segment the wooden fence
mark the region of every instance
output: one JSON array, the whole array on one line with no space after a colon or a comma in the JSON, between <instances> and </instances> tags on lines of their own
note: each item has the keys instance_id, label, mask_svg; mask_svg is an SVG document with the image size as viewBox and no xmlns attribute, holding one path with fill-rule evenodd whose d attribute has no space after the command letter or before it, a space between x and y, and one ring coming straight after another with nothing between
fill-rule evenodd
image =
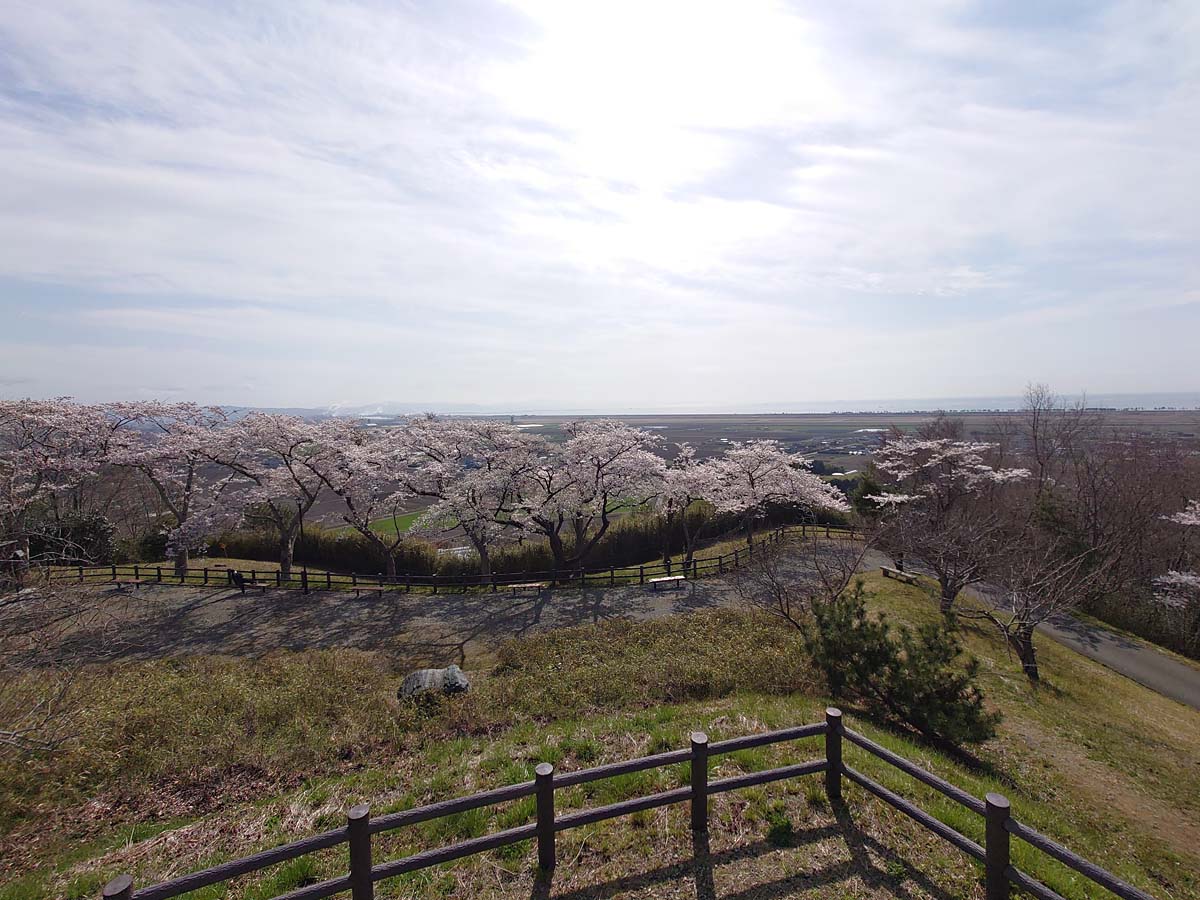
<instances>
[{"instance_id":1,"label":"wooden fence","mask_svg":"<svg viewBox=\"0 0 1200 900\"><path fill-rule=\"evenodd\" d=\"M692 830L705 833L708 826L708 797L715 794L821 772L830 803L841 803L843 778L859 785L984 865L987 900L1007 900L1011 883L1042 900L1063 900L1057 893L1010 864L1010 836L1016 836L1126 900L1155 900L1150 896L1011 817L1010 803L1002 795L990 793L982 801L843 725L841 711L830 707L823 722L711 743L703 732L692 733L690 747L573 772L556 772L548 762L537 765L534 780L373 818L366 804L351 808L343 827L135 891L130 875L120 875L103 887L104 900L164 900L328 848L348 844L348 874L282 894L274 900L316 900L349 891L353 900L373 900L374 883L529 839L536 839L538 864L545 871L556 867L556 833L644 810L688 801ZM535 797L535 822L378 864L374 863L371 836L414 824L531 796ZM843 762L843 738L985 818L985 845L980 845ZM555 815L555 790L679 763L689 763L690 785L605 806ZM824 757L782 767L709 781L708 760L715 755L824 735Z\"/></svg>"},{"instance_id":2,"label":"wooden fence","mask_svg":"<svg viewBox=\"0 0 1200 900\"><path fill-rule=\"evenodd\" d=\"M694 578L723 574L741 568L759 552L790 536L860 539L863 535L857 528L819 525L802 525L775 529L754 543L721 555L695 558L689 563L653 563L626 567L586 568L477 575L433 575L309 572L306 567L292 573L291 579L284 580L280 572L246 572L246 586L257 589L351 591L358 593L470 591L491 592L532 584L590 586L644 585L656 578L679 576ZM140 585L146 583L201 586L230 584L230 571L225 568L190 568L178 576L170 565L132 565L61 567L50 577L61 582Z\"/></svg>"}]
</instances>

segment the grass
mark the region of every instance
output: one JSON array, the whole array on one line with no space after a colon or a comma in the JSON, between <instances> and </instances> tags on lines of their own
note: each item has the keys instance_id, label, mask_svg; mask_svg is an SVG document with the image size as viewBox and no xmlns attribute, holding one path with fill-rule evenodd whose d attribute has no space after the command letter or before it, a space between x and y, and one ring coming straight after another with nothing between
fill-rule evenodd
<instances>
[{"instance_id":1,"label":"grass","mask_svg":"<svg viewBox=\"0 0 1200 900\"><path fill-rule=\"evenodd\" d=\"M407 533L412 527L416 520L423 514L425 510L417 510L394 517L389 516L372 521L370 525L372 530L384 535L394 535ZM330 530L334 534L349 534L357 532L352 526L345 526Z\"/></svg>"},{"instance_id":2,"label":"grass","mask_svg":"<svg viewBox=\"0 0 1200 900\"><path fill-rule=\"evenodd\" d=\"M341 824L347 806L366 799L381 813L527 779L538 760L569 770L685 745L689 730L705 729L712 740L818 720L826 703L794 631L758 615L714 611L637 624L619 621L538 634L503 646L490 672L472 672L476 686L466 696L420 705L400 704L393 694L403 673L383 654L344 650L303 651L247 660L206 657L112 665L88 671L78 740L63 752L24 763L0 762L0 898L92 897L106 877L129 870L141 885ZM994 634L968 625L963 639L981 661L986 696L1006 715L997 738L977 750L978 763L946 754L877 724L866 711L844 706L850 725L976 795L997 790L1011 797L1015 816L1161 898L1200 898L1200 844L1193 841L1200 805L1200 715L1049 641L1040 646L1046 684L1031 689ZM719 891L771 896L808 887L819 897L888 897L902 884L918 895L982 896L979 868L942 841L848 785L846 812L828 806L816 777L713 797L709 851ZM693 849L684 805L561 834L555 893L601 884L598 895L669 896L691 887ZM379 884L379 897L528 897L535 879L533 848L525 844ZM379 860L533 820L529 799L377 837ZM342 847L194 896L263 899L345 871ZM854 747L846 748L847 762L979 841L983 836L978 817ZM686 784L687 766L672 766L562 791L558 808L580 808ZM714 758L713 779L820 755L818 739ZM923 590L870 576L874 604L911 623L937 614ZM1071 900L1098 896L1094 887L1017 841L1014 861Z\"/></svg>"}]
</instances>

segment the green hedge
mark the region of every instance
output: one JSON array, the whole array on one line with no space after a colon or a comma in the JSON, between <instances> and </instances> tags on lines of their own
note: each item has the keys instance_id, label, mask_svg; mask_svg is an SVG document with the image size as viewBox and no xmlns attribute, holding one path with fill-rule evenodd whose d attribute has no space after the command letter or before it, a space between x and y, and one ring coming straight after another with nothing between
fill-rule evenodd
<instances>
[{"instance_id":1,"label":"green hedge","mask_svg":"<svg viewBox=\"0 0 1200 900\"><path fill-rule=\"evenodd\" d=\"M627 516L615 522L585 560L586 568L623 567L660 559L667 536L665 519L657 514L644 513ZM309 525L297 542L294 555L295 563L344 572L379 573L386 569L384 558L377 548L357 533L336 532ZM439 554L430 543L414 538L403 542L397 553L397 572L418 575L459 575L479 572L478 555ZM209 541L209 555L265 561L278 560L278 541L272 533L245 530L227 533ZM523 542L499 546L492 551L492 569L497 573L549 571L554 563L547 542L527 538ZM804 521L844 525L844 518L834 515L812 515L782 508L771 511L756 527L762 529ZM716 515L704 534L708 540L740 533L741 522L737 517ZM671 553L680 553L684 547L682 523L675 523L668 538ZM690 525L695 528L714 516L710 509L690 512Z\"/></svg>"}]
</instances>

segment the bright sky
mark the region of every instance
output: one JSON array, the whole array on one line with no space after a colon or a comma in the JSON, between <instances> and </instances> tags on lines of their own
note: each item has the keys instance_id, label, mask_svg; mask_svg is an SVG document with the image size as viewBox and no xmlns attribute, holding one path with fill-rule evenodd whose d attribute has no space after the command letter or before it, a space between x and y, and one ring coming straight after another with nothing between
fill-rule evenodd
<instances>
[{"instance_id":1,"label":"bright sky","mask_svg":"<svg viewBox=\"0 0 1200 900\"><path fill-rule=\"evenodd\" d=\"M274 406L413 401L578 409L1018 393L1032 380L1065 392L1200 390L1200 2L1170 2L724 2L302 2L257 3L7 0L0 12L0 396L73 395L85 400L149 397Z\"/></svg>"}]
</instances>

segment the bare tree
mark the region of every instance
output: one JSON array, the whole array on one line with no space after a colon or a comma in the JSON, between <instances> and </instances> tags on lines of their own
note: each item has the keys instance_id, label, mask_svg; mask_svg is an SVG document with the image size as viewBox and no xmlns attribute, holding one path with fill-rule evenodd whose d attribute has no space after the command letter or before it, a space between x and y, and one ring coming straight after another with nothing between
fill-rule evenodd
<instances>
[{"instance_id":1,"label":"bare tree","mask_svg":"<svg viewBox=\"0 0 1200 900\"><path fill-rule=\"evenodd\" d=\"M1100 547L1073 553L1066 550L1058 540L1027 532L1022 540L1011 542L1006 553L993 568L990 574L989 596L981 606L958 613L963 617L984 619L994 624L1021 662L1025 675L1033 684L1040 681L1034 634L1037 627L1077 608L1091 586L1104 578L1106 556Z\"/></svg>"},{"instance_id":2,"label":"bare tree","mask_svg":"<svg viewBox=\"0 0 1200 900\"><path fill-rule=\"evenodd\" d=\"M860 568L869 545L861 541L797 536L775 545L754 557L748 566L740 571L734 581L735 592L742 603L765 611L784 620L802 631L806 628L815 606L832 602L845 591Z\"/></svg>"}]
</instances>

